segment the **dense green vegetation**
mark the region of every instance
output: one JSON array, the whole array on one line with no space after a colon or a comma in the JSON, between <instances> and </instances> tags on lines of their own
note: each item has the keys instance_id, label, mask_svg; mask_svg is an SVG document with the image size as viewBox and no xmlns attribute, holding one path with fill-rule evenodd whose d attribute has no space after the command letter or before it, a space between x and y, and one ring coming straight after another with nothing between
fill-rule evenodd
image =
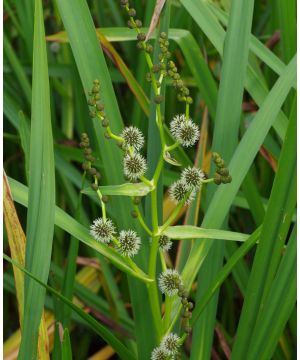
<instances>
[{"instance_id":1,"label":"dense green vegetation","mask_svg":"<svg viewBox=\"0 0 300 360\"><path fill-rule=\"evenodd\" d=\"M292 359L296 356L296 0L168 0L164 1L74 0L43 1L39 0L4 0L4 359L95 359L220 359L247 360ZM148 33L150 23L155 24L152 32Z\"/></svg>"}]
</instances>

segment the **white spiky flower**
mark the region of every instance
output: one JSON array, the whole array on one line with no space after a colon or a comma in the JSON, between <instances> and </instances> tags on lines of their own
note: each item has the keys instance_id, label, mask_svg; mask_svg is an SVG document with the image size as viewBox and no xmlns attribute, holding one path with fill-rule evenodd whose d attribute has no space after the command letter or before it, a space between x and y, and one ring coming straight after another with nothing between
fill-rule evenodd
<instances>
[{"instance_id":1,"label":"white spiky flower","mask_svg":"<svg viewBox=\"0 0 300 360\"><path fill-rule=\"evenodd\" d=\"M159 286L162 293L168 295L168 296L172 296L176 295L178 291L178 287L183 284L182 281L181 277L176 269L168 269L159 275Z\"/></svg>"},{"instance_id":2,"label":"white spiky flower","mask_svg":"<svg viewBox=\"0 0 300 360\"><path fill-rule=\"evenodd\" d=\"M191 119L187 119L185 115L181 114L182 115L176 115L173 119L170 124L170 129L171 133L175 139L185 147L189 147L194 145L197 140L199 139L200 133L198 127Z\"/></svg>"},{"instance_id":3,"label":"white spiky flower","mask_svg":"<svg viewBox=\"0 0 300 360\"><path fill-rule=\"evenodd\" d=\"M183 145L185 147L189 147L194 145L199 138L200 133L198 127L191 119L188 120L180 123L180 125L176 133L176 137L177 141Z\"/></svg>"},{"instance_id":4,"label":"white spiky flower","mask_svg":"<svg viewBox=\"0 0 300 360\"><path fill-rule=\"evenodd\" d=\"M125 127L122 132L121 135L125 142L125 145L128 145L136 149L136 150L140 150L143 147L144 143L144 137L142 133L137 127L131 126L129 127Z\"/></svg>"},{"instance_id":5,"label":"white spiky flower","mask_svg":"<svg viewBox=\"0 0 300 360\"><path fill-rule=\"evenodd\" d=\"M104 220L103 218L99 218L94 220L92 225L90 227L90 233L96 240L101 242L104 243L109 243L113 238L115 233L115 228L112 221L109 219Z\"/></svg>"},{"instance_id":6,"label":"white spiky flower","mask_svg":"<svg viewBox=\"0 0 300 360\"><path fill-rule=\"evenodd\" d=\"M165 235L161 235L159 241L159 245L160 249L164 251L168 251L170 250L172 246L172 242L169 237Z\"/></svg>"},{"instance_id":7,"label":"white spiky flower","mask_svg":"<svg viewBox=\"0 0 300 360\"><path fill-rule=\"evenodd\" d=\"M182 114L180 115L176 115L170 123L170 131L173 137L176 138L177 138L177 131L179 130L181 123L185 122L186 117L184 116L186 115Z\"/></svg>"},{"instance_id":8,"label":"white spiky flower","mask_svg":"<svg viewBox=\"0 0 300 360\"><path fill-rule=\"evenodd\" d=\"M119 235L119 247L118 249L123 256L126 256L131 257L137 254L140 248L141 240L140 238L135 231L131 230L122 230Z\"/></svg>"},{"instance_id":9,"label":"white spiky flower","mask_svg":"<svg viewBox=\"0 0 300 360\"><path fill-rule=\"evenodd\" d=\"M199 187L201 183L202 182L200 181L205 179L205 175L203 171L200 169L193 167L189 167L185 169L184 169L181 176L182 181L185 182L189 190Z\"/></svg>"},{"instance_id":10,"label":"white spiky flower","mask_svg":"<svg viewBox=\"0 0 300 360\"><path fill-rule=\"evenodd\" d=\"M155 347L151 354L151 360L167 360L168 358L168 356L164 350L160 347L156 347L156 349Z\"/></svg>"},{"instance_id":11,"label":"white spiky flower","mask_svg":"<svg viewBox=\"0 0 300 360\"><path fill-rule=\"evenodd\" d=\"M176 203L177 203L183 200L185 196L188 191L188 187L187 187L186 183L181 180L178 180L170 186L169 191L170 196L172 200Z\"/></svg>"},{"instance_id":12,"label":"white spiky flower","mask_svg":"<svg viewBox=\"0 0 300 360\"><path fill-rule=\"evenodd\" d=\"M168 356L176 355L178 351L179 343L180 338L179 337L177 334L171 333L167 335L162 339L160 347Z\"/></svg>"},{"instance_id":13,"label":"white spiky flower","mask_svg":"<svg viewBox=\"0 0 300 360\"><path fill-rule=\"evenodd\" d=\"M132 181L136 180L145 174L147 168L146 161L144 157L138 153L132 153L134 154L129 154L125 155L123 163L123 167L125 176Z\"/></svg>"}]
</instances>

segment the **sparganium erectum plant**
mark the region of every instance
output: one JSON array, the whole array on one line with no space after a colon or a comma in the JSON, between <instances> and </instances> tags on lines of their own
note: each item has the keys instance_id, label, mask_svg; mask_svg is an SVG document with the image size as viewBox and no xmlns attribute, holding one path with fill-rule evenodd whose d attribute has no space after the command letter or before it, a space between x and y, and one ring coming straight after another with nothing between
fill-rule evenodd
<instances>
[{"instance_id":1,"label":"sparganium erectum plant","mask_svg":"<svg viewBox=\"0 0 300 360\"><path fill-rule=\"evenodd\" d=\"M181 170L181 175L169 188L169 196L175 204L174 210L164 224L158 224L158 211L156 203L158 181L165 163L169 163L168 159L174 160L170 154L181 146L187 148L194 147L198 141L200 136L199 126L190 118L190 107L193 102L190 92L182 80L175 62L171 60L172 55L169 49L168 35L162 31L158 36L159 51L157 63L153 63L153 46L146 40L146 34L141 31L142 24L140 20L136 19L136 10L130 7L129 1L124 0L120 3L129 16L128 26L136 32L138 41L137 46L144 54L148 69L146 79L151 83L156 111L156 124L160 138L161 148L161 153L152 178L147 177L147 161L144 155L145 140L142 131L134 126L124 127L119 135L114 133L113 122L108 119L105 112L105 105L101 100L101 80L95 79L90 91L88 104L90 108L90 116L100 121L105 130L105 138L115 140L123 155L123 175L126 180L137 186L144 184L152 200L151 204L152 228L148 227L139 208L141 197L132 197L133 208L131 215L137 219L150 237L150 245L148 276L151 281L147 286L153 319L157 336L158 342L151 355L151 359L172 359L180 353L180 347L191 330L189 323L192 313L193 303L188 301L188 292L178 271L167 267L163 253L171 250L172 240L165 234L172 221L183 208L191 203L204 185L213 182L218 185L231 182L231 178L223 160L219 154L213 152L213 160L216 166L216 172L212 178L207 178L203 170L196 167L187 167ZM138 253L143 242L149 241L147 237L140 236L132 229L115 229L111 219L107 219L106 208L99 184L99 173L92 166L93 159L89 145L88 135L83 134L81 144L84 149L85 161L83 168L85 172L90 174L92 179L91 187L96 193L102 207L102 217L93 221L90 232L94 239L111 247L122 256L135 271L139 271L137 266L132 259ZM164 98L160 91L168 78L177 93L177 100L181 102L185 108L183 114L174 114L173 118L169 120L169 129L173 141L167 141L166 129L162 116L161 104ZM173 333L174 321L171 317L171 309L176 297L180 302L182 310L182 317L181 326L183 333ZM164 296L164 311L159 304L159 292ZM161 274L157 273L157 259L159 254L162 270Z\"/></svg>"}]
</instances>

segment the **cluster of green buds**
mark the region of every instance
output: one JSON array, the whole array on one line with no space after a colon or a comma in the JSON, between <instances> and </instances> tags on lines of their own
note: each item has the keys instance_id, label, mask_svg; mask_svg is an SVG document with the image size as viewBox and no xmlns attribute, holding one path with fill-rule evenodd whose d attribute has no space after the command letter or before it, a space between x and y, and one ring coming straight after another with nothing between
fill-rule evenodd
<instances>
[{"instance_id":1,"label":"cluster of green buds","mask_svg":"<svg viewBox=\"0 0 300 360\"><path fill-rule=\"evenodd\" d=\"M110 138L109 123L104 110L104 106L101 101L100 92L100 83L98 79L93 80L93 86L91 90L89 92L89 97L88 104L90 108L90 110L89 114L91 118L97 118L101 119L101 122L103 127L108 129L105 134L105 138Z\"/></svg>"},{"instance_id":2,"label":"cluster of green buds","mask_svg":"<svg viewBox=\"0 0 300 360\"><path fill-rule=\"evenodd\" d=\"M174 62L169 60L168 65L168 75L171 77L172 81L173 79L172 84L177 91L178 93L177 97L179 101L185 102L188 104L192 104L193 100L191 96L189 96L190 94L189 89L185 86L183 81L181 78L177 68Z\"/></svg>"},{"instance_id":3,"label":"cluster of green buds","mask_svg":"<svg viewBox=\"0 0 300 360\"><path fill-rule=\"evenodd\" d=\"M191 310L192 310L194 306L193 303L188 300L188 293L185 289L183 285L180 285L179 288L178 295L181 299L182 307L183 305L182 324L183 329L188 335L191 331L191 326L189 325L189 321L192 316L192 314Z\"/></svg>"},{"instance_id":4,"label":"cluster of green buds","mask_svg":"<svg viewBox=\"0 0 300 360\"><path fill-rule=\"evenodd\" d=\"M92 154L92 150L90 146L90 141L88 136L86 133L82 133L81 138L80 146L83 150L85 160L82 165L83 171L84 169L85 174L90 175L92 179L92 183L91 186L93 190L97 191L98 189L98 184L101 178L101 175L93 165L95 158ZM107 196L105 196L102 201L107 202L108 200Z\"/></svg>"},{"instance_id":5,"label":"cluster of green buds","mask_svg":"<svg viewBox=\"0 0 300 360\"><path fill-rule=\"evenodd\" d=\"M223 184L231 183L232 179L231 174L230 176L229 171L227 167L226 169L225 162L218 153L214 152L212 155L213 160L216 166L216 171L214 175L214 183L218 185Z\"/></svg>"}]
</instances>

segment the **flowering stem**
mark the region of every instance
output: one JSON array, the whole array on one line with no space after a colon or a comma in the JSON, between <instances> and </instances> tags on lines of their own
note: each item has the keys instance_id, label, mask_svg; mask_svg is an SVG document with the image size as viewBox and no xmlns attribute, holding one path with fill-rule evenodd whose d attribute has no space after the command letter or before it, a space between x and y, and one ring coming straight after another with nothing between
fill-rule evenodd
<instances>
[{"instance_id":1,"label":"flowering stem","mask_svg":"<svg viewBox=\"0 0 300 360\"><path fill-rule=\"evenodd\" d=\"M180 144L179 142L175 142L175 143L169 146L165 146L165 151L171 151L178 147Z\"/></svg>"},{"instance_id":2,"label":"flowering stem","mask_svg":"<svg viewBox=\"0 0 300 360\"><path fill-rule=\"evenodd\" d=\"M153 235L151 231L146 224L140 212L138 205L134 205L134 210L136 211L137 215L137 217L141 225L148 234L149 235L152 237Z\"/></svg>"},{"instance_id":3,"label":"flowering stem","mask_svg":"<svg viewBox=\"0 0 300 360\"><path fill-rule=\"evenodd\" d=\"M190 104L186 103L186 111L185 118L186 116L186 121L188 121L189 117L189 105Z\"/></svg>"},{"instance_id":4,"label":"flowering stem","mask_svg":"<svg viewBox=\"0 0 300 360\"><path fill-rule=\"evenodd\" d=\"M148 180L146 177L142 176L139 178L139 179L148 186L152 188L153 188L153 181Z\"/></svg>"},{"instance_id":5,"label":"flowering stem","mask_svg":"<svg viewBox=\"0 0 300 360\"><path fill-rule=\"evenodd\" d=\"M163 320L163 332L164 334L167 330L171 320L171 316L172 302L173 298L167 295L166 294L165 301L165 312Z\"/></svg>"},{"instance_id":6,"label":"flowering stem","mask_svg":"<svg viewBox=\"0 0 300 360\"><path fill-rule=\"evenodd\" d=\"M148 285L148 289L150 304L154 320L154 324L156 329L157 340L160 341L161 336L162 332L161 316L161 312L158 295L156 277L156 264L157 254L159 246L159 236L152 236L152 243L150 253L148 273L149 277L153 279L153 283ZM151 192L151 206L153 234L157 232L158 228L157 202L157 193L156 189Z\"/></svg>"},{"instance_id":7,"label":"flowering stem","mask_svg":"<svg viewBox=\"0 0 300 360\"><path fill-rule=\"evenodd\" d=\"M188 192L185 196L183 200L182 200L178 203L173 211L169 217L166 221L159 229L159 234L162 234L166 228L170 226L174 220L175 220L186 201L190 195L190 192Z\"/></svg>"}]
</instances>

